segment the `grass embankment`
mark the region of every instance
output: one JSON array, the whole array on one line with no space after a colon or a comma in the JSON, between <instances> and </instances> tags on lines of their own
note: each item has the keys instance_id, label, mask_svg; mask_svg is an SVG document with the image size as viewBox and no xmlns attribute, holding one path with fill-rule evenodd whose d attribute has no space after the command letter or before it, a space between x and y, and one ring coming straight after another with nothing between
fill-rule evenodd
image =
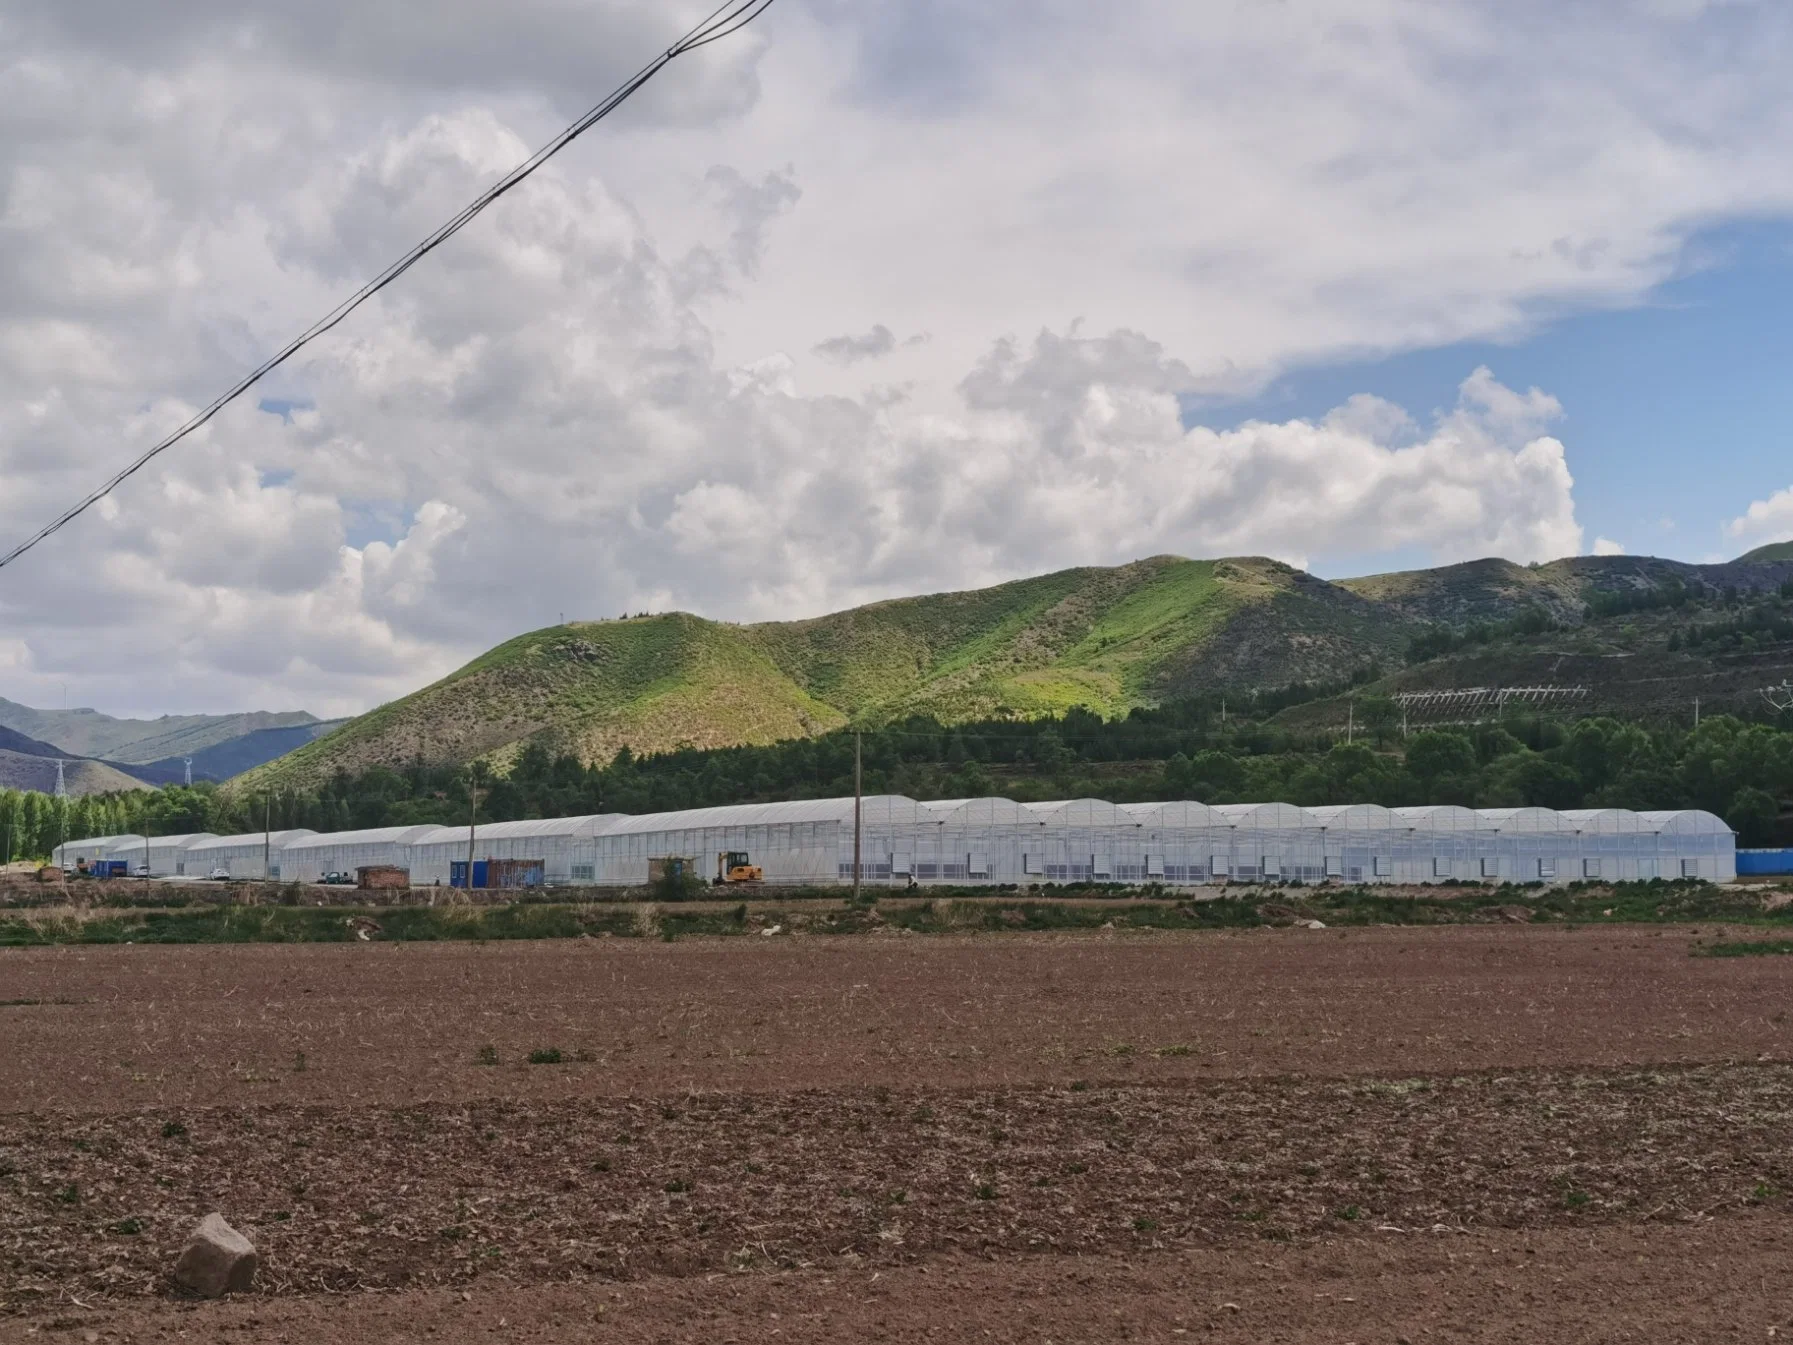
<instances>
[{"instance_id":1,"label":"grass embankment","mask_svg":"<svg viewBox=\"0 0 1793 1345\"><path fill-rule=\"evenodd\" d=\"M1726 942L1710 945L1696 951L1703 956L1727 958L1749 956L1772 956L1793 954L1793 940L1762 940Z\"/></svg>"},{"instance_id":2,"label":"grass embankment","mask_svg":"<svg viewBox=\"0 0 1793 1345\"><path fill-rule=\"evenodd\" d=\"M879 906L849 907L834 890L816 892L808 902L791 899L754 903L546 902L444 907L307 907L284 905L204 905L176 909L74 908L23 910L0 915L0 947L135 943L150 944L463 941L600 937L675 939L688 936L930 934L1116 929L1177 930L1244 928L1314 922L1329 927L1510 923L1560 924L1714 923L1793 927L1793 907L1771 905L1767 894L1701 884L1660 882L1554 888L1439 888L1405 894L1370 888L1256 890L1199 901L1165 892L1078 891L1007 894L967 889L937 896L888 898ZM1713 956L1793 952L1793 941L1715 944L1700 951Z\"/></svg>"}]
</instances>

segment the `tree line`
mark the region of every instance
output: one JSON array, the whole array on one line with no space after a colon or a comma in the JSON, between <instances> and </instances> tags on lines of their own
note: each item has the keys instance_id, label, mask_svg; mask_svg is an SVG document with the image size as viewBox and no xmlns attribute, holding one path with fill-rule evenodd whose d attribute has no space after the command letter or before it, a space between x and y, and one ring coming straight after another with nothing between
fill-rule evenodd
<instances>
[{"instance_id":1,"label":"tree line","mask_svg":"<svg viewBox=\"0 0 1793 1345\"><path fill-rule=\"evenodd\" d=\"M1597 717L1566 722L1536 716L1467 728L1427 729L1403 738L1394 704L1375 696L1358 700L1358 738L1273 724L1266 717L1303 696L1293 689L1257 699L1195 698L1109 720L1084 710L1032 721L995 719L948 726L923 717L865 730L861 741L864 790L929 798L1005 795L1024 801L1087 796L1122 802L1181 797L1215 803L1279 800L1305 806L1353 802L1404 805L1702 808L1727 818L1746 846L1793 843L1793 722L1751 723L1721 715L1692 728L1657 727ZM339 774L320 788L250 797L204 785L64 800L0 791L0 831L12 856L47 857L59 839L108 834L239 833L302 827L322 831L419 824L463 825L474 815L492 821L611 812L644 813L736 803L851 794L856 735L846 731L771 745L637 755L626 749L600 767L529 745L506 774L423 764Z\"/></svg>"}]
</instances>

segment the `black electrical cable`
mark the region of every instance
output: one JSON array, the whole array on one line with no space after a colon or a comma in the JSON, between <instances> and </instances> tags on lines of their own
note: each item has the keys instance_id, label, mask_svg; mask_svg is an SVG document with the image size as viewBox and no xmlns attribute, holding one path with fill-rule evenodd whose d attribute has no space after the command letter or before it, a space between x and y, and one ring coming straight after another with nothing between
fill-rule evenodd
<instances>
[{"instance_id":1,"label":"black electrical cable","mask_svg":"<svg viewBox=\"0 0 1793 1345\"><path fill-rule=\"evenodd\" d=\"M332 330L372 296L387 287L584 132L609 115L675 58L739 31L764 13L774 0L728 0L676 42L427 237L168 436L154 445L98 488L0 558L2 569L66 526L161 454L202 426L310 342Z\"/></svg>"}]
</instances>

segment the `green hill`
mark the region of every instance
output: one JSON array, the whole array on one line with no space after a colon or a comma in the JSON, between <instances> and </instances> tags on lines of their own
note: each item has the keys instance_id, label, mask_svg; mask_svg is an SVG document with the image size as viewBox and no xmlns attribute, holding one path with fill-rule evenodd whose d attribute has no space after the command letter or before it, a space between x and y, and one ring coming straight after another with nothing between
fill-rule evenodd
<instances>
[{"instance_id":1,"label":"green hill","mask_svg":"<svg viewBox=\"0 0 1793 1345\"><path fill-rule=\"evenodd\" d=\"M340 769L484 758L501 767L529 741L601 762L626 745L636 751L765 743L924 712L950 721L985 715L1036 716L1082 705L1109 715L1209 687L1333 677L1399 655L1411 624L1348 591L1266 559L1199 561L1158 557L1119 567L1075 569L980 590L889 601L805 621L736 626L680 613L554 627L514 638L430 687L384 706L232 783L232 790L310 786Z\"/></svg>"},{"instance_id":2,"label":"green hill","mask_svg":"<svg viewBox=\"0 0 1793 1345\"><path fill-rule=\"evenodd\" d=\"M1793 540L1765 545L1754 549L1738 559L1744 563L1793 561Z\"/></svg>"},{"instance_id":3,"label":"green hill","mask_svg":"<svg viewBox=\"0 0 1793 1345\"><path fill-rule=\"evenodd\" d=\"M1162 555L1119 567L1073 569L978 590L887 601L804 621L735 625L681 613L552 627L510 640L433 685L380 708L231 783L232 791L314 786L337 771L482 759L501 769L529 742L603 763L626 745L635 752L761 744L924 713L945 722L1058 713L1081 705L1108 717L1198 693L1343 682L1376 665L1381 689L1576 682L1607 688L1645 708L1705 692L1747 701L1764 676L1793 661L1765 628L1694 649L1669 648L1690 620L1733 621L1751 602L1784 603L1793 561L1696 566L1644 557L1581 557L1533 567L1493 560L1330 583L1261 557L1200 562ZM1413 641L1467 629L1482 635L1432 657L1410 658Z\"/></svg>"}]
</instances>

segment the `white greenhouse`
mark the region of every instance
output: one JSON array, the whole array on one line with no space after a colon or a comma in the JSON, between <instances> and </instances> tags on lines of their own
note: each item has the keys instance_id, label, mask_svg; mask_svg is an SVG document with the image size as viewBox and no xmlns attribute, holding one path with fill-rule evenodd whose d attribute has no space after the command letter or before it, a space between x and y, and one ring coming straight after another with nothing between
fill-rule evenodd
<instances>
[{"instance_id":1,"label":"white greenhouse","mask_svg":"<svg viewBox=\"0 0 1793 1345\"><path fill-rule=\"evenodd\" d=\"M1391 883L1624 881L1686 877L1728 882L1735 878L1735 837L1721 818L1694 810L1636 813L1611 808L1558 812L1541 808L1469 809L1446 805L1392 809L1366 804L1302 808L1283 803L1206 805L1188 800L1116 805L1094 798L1030 804L992 797L923 802L886 794L861 801L860 873L870 884L957 884L1291 882ZM472 836L477 876L482 860L540 865L546 885L634 886L647 882L653 859L683 857L707 877L723 853L743 851L773 884L839 884L853 878L855 801L839 798L689 810L637 816L619 814L484 824ZM468 855L467 828L416 826L322 834L306 832L150 838L149 852L154 873L197 878L224 867L236 878L260 878L265 845L274 878L304 882L374 864L409 869L414 886L446 882ZM144 837L115 836L70 842L58 850L59 861L142 860Z\"/></svg>"},{"instance_id":2,"label":"white greenhouse","mask_svg":"<svg viewBox=\"0 0 1793 1345\"><path fill-rule=\"evenodd\" d=\"M597 838L625 816L618 813L567 818L482 824L472 829L471 846L468 826L434 828L411 844L409 864L413 886L448 885L456 864L466 864L471 849L475 863L497 861L541 864L546 885L591 884L597 880Z\"/></svg>"},{"instance_id":3,"label":"white greenhouse","mask_svg":"<svg viewBox=\"0 0 1793 1345\"><path fill-rule=\"evenodd\" d=\"M202 873L194 875L188 863L188 852L194 844L215 838L213 833L202 833L152 838L149 850L151 875L161 877L206 876Z\"/></svg>"},{"instance_id":4,"label":"white greenhouse","mask_svg":"<svg viewBox=\"0 0 1793 1345\"><path fill-rule=\"evenodd\" d=\"M308 833L284 846L283 880L314 883L329 873L351 873L362 866L392 866L409 869L411 862L411 848L417 841L440 829L430 824L328 833Z\"/></svg>"},{"instance_id":5,"label":"white greenhouse","mask_svg":"<svg viewBox=\"0 0 1793 1345\"><path fill-rule=\"evenodd\" d=\"M1224 849L1230 858L1231 820L1206 805L1189 801L1120 805L1120 812L1132 821L1136 831L1135 842L1143 856L1143 870L1146 880L1174 884L1204 883L1211 879L1215 854Z\"/></svg>"},{"instance_id":6,"label":"white greenhouse","mask_svg":"<svg viewBox=\"0 0 1793 1345\"><path fill-rule=\"evenodd\" d=\"M1534 806L1502 809L1484 810L1478 813L1489 833L1482 840L1483 851L1479 876L1492 880L1523 882L1560 880L1569 881L1574 878L1572 845L1565 844L1565 835L1573 836L1559 812Z\"/></svg>"},{"instance_id":7,"label":"white greenhouse","mask_svg":"<svg viewBox=\"0 0 1793 1345\"><path fill-rule=\"evenodd\" d=\"M1481 864L1487 853L1481 847L1489 829L1475 810L1452 805L1433 805L1391 809L1394 834L1393 875L1396 882L1423 884L1451 880L1464 881L1484 877Z\"/></svg>"},{"instance_id":8,"label":"white greenhouse","mask_svg":"<svg viewBox=\"0 0 1793 1345\"><path fill-rule=\"evenodd\" d=\"M260 832L225 837L211 836L187 845L184 856L185 877L207 879L215 872L223 872L236 881L293 880L284 867L284 853L289 846L315 834L306 829Z\"/></svg>"},{"instance_id":9,"label":"white greenhouse","mask_svg":"<svg viewBox=\"0 0 1793 1345\"><path fill-rule=\"evenodd\" d=\"M133 870L144 861L146 838L140 834L126 834L69 841L55 848L51 859L57 866L72 870L84 865L89 866L104 860L116 860L128 863Z\"/></svg>"},{"instance_id":10,"label":"white greenhouse","mask_svg":"<svg viewBox=\"0 0 1793 1345\"><path fill-rule=\"evenodd\" d=\"M719 854L745 851L770 884L832 883L851 876L854 802L849 798L729 806L618 818L596 840L597 883L626 886L647 882L650 859L680 857L695 860L699 874L713 874ZM899 796L872 796L861 801L862 865L883 855L896 857L893 862L921 864L917 853L937 854L934 821L923 818L919 804Z\"/></svg>"},{"instance_id":11,"label":"white greenhouse","mask_svg":"<svg viewBox=\"0 0 1793 1345\"><path fill-rule=\"evenodd\" d=\"M1640 812L1636 815L1658 836L1657 852L1660 863L1660 876L1698 878L1714 881L1733 881L1736 875L1735 835L1724 821L1710 813L1694 810Z\"/></svg>"},{"instance_id":12,"label":"white greenhouse","mask_svg":"<svg viewBox=\"0 0 1793 1345\"><path fill-rule=\"evenodd\" d=\"M1389 809L1373 804L1320 805L1307 810L1321 827L1326 877L1350 883L1389 882L1393 873L1392 844L1394 818Z\"/></svg>"},{"instance_id":13,"label":"white greenhouse","mask_svg":"<svg viewBox=\"0 0 1793 1345\"><path fill-rule=\"evenodd\" d=\"M1213 811L1228 822L1231 831L1225 846L1217 842L1211 864L1212 876L1227 876L1236 881L1321 881L1325 872L1324 828L1319 819L1305 809L1283 803L1217 805Z\"/></svg>"}]
</instances>

